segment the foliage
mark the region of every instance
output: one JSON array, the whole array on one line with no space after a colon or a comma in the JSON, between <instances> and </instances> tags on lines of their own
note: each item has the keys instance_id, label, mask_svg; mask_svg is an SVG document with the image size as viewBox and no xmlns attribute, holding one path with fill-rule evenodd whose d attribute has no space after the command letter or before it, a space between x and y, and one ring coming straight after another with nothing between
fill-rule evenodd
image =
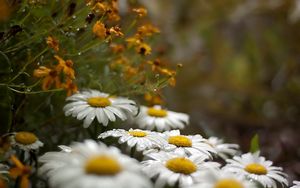
<instances>
[{"instance_id":1,"label":"foliage","mask_svg":"<svg viewBox=\"0 0 300 188\"><path fill-rule=\"evenodd\" d=\"M259 152L259 138L258 134L255 134L251 140L250 148L250 152L253 153L257 152L258 150Z\"/></svg>"},{"instance_id":2,"label":"foliage","mask_svg":"<svg viewBox=\"0 0 300 188\"><path fill-rule=\"evenodd\" d=\"M146 10L134 3L120 14L115 0L101 3L94 1L28 1L16 2L9 4L11 13L7 21L1 24L1 38L0 42L1 68L0 82L1 92L1 132L9 131L9 132L25 128L34 131L45 126L69 124L65 122L57 122L57 117L62 115L62 105L65 97L77 91L77 89L94 88L116 95L139 97L148 92L154 93L175 80L175 71L161 66L158 58L159 52L152 50L150 44L155 44L155 34L160 31L151 24L146 15ZM101 27L100 22L103 26L101 35Z\"/></svg>"}]
</instances>

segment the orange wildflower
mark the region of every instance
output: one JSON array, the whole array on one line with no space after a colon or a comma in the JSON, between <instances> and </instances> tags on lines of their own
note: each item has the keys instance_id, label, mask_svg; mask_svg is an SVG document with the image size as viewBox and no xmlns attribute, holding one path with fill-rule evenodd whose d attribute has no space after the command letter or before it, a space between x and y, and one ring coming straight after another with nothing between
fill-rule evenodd
<instances>
[{"instance_id":1,"label":"orange wildflower","mask_svg":"<svg viewBox=\"0 0 300 188\"><path fill-rule=\"evenodd\" d=\"M59 72L58 74L57 70L50 69L44 66L41 66L37 69L35 69L33 75L36 77L43 78L42 89L44 90L48 90L53 83L55 83L56 88L60 88L61 84L59 77Z\"/></svg>"},{"instance_id":2,"label":"orange wildflower","mask_svg":"<svg viewBox=\"0 0 300 188\"><path fill-rule=\"evenodd\" d=\"M160 105L164 104L164 102L159 94L153 94L147 93L144 95L144 99L146 100L150 107L151 106L156 105Z\"/></svg>"},{"instance_id":3,"label":"orange wildflower","mask_svg":"<svg viewBox=\"0 0 300 188\"><path fill-rule=\"evenodd\" d=\"M166 68L159 68L161 67L157 68L157 71L162 74L169 76L168 82L170 86L175 86L176 84L176 80L175 75L176 77L176 71L171 70Z\"/></svg>"},{"instance_id":4,"label":"orange wildflower","mask_svg":"<svg viewBox=\"0 0 300 188\"><path fill-rule=\"evenodd\" d=\"M109 9L109 5L107 3L101 2L103 3L97 2L92 9L93 11L98 12L105 12Z\"/></svg>"},{"instance_id":5,"label":"orange wildflower","mask_svg":"<svg viewBox=\"0 0 300 188\"><path fill-rule=\"evenodd\" d=\"M87 5L92 7L91 9L96 13L106 14L105 15L107 16L108 20L113 21L119 21L120 19L118 7L118 2L113 0L109 1L111 2L106 1L108 2L100 1L95 3L94 1L89 1L88 0Z\"/></svg>"},{"instance_id":6,"label":"orange wildflower","mask_svg":"<svg viewBox=\"0 0 300 188\"><path fill-rule=\"evenodd\" d=\"M148 44L144 43L140 43L136 48L137 53L141 54L142 55L150 55L152 50L150 46Z\"/></svg>"},{"instance_id":7,"label":"orange wildflower","mask_svg":"<svg viewBox=\"0 0 300 188\"><path fill-rule=\"evenodd\" d=\"M133 8L132 11L136 13L139 17L143 17L147 15L147 10L144 8Z\"/></svg>"},{"instance_id":8,"label":"orange wildflower","mask_svg":"<svg viewBox=\"0 0 300 188\"><path fill-rule=\"evenodd\" d=\"M175 87L176 85L176 78L173 76L169 78L168 82L170 86Z\"/></svg>"},{"instance_id":9,"label":"orange wildflower","mask_svg":"<svg viewBox=\"0 0 300 188\"><path fill-rule=\"evenodd\" d=\"M76 84L74 83L72 79L68 79L67 78L66 83L62 84L62 86L65 90L66 88L67 94L67 96L70 96L75 93L78 92L78 88Z\"/></svg>"},{"instance_id":10,"label":"orange wildflower","mask_svg":"<svg viewBox=\"0 0 300 188\"><path fill-rule=\"evenodd\" d=\"M166 68L159 68L157 69L159 73L166 75L171 77L176 75L176 71L171 70Z\"/></svg>"},{"instance_id":11,"label":"orange wildflower","mask_svg":"<svg viewBox=\"0 0 300 188\"><path fill-rule=\"evenodd\" d=\"M102 22L98 21L94 24L92 31L93 31L93 32L96 36L97 37L101 39L105 39L105 38L107 34L107 32L105 31L107 31L105 26Z\"/></svg>"},{"instance_id":12,"label":"orange wildflower","mask_svg":"<svg viewBox=\"0 0 300 188\"><path fill-rule=\"evenodd\" d=\"M126 41L127 42L129 46L133 46L137 45L141 43L141 40L138 35L135 35L135 36L127 38Z\"/></svg>"},{"instance_id":13,"label":"orange wildflower","mask_svg":"<svg viewBox=\"0 0 300 188\"><path fill-rule=\"evenodd\" d=\"M51 70L48 76L46 76L43 80L42 89L44 90L48 90L53 83L54 83L56 88L60 88L61 86L61 84L58 73L56 70Z\"/></svg>"},{"instance_id":14,"label":"orange wildflower","mask_svg":"<svg viewBox=\"0 0 300 188\"><path fill-rule=\"evenodd\" d=\"M151 24L148 24L138 27L138 34L142 36L150 36L156 33L160 33L160 30L156 27Z\"/></svg>"},{"instance_id":15,"label":"orange wildflower","mask_svg":"<svg viewBox=\"0 0 300 188\"><path fill-rule=\"evenodd\" d=\"M35 69L33 75L36 77L44 77L48 75L49 75L49 74L51 71L52 70L44 66L41 66L37 69Z\"/></svg>"},{"instance_id":16,"label":"orange wildflower","mask_svg":"<svg viewBox=\"0 0 300 188\"><path fill-rule=\"evenodd\" d=\"M166 68L166 63L160 60L160 59L156 59L153 61L147 61L146 63L150 65L151 65L151 67L152 71L156 71L161 74L168 76L168 82L170 86L175 86L176 84L176 80L175 75L176 77L176 71ZM177 67L180 68L182 67L182 64L178 64Z\"/></svg>"},{"instance_id":17,"label":"orange wildflower","mask_svg":"<svg viewBox=\"0 0 300 188\"><path fill-rule=\"evenodd\" d=\"M160 59L156 59L153 61L147 61L148 64L152 66L151 67L152 71L156 71L160 68L165 66L165 65Z\"/></svg>"},{"instance_id":18,"label":"orange wildflower","mask_svg":"<svg viewBox=\"0 0 300 188\"><path fill-rule=\"evenodd\" d=\"M0 174L0 188L7 188L7 184L4 178L3 177L2 178Z\"/></svg>"},{"instance_id":19,"label":"orange wildflower","mask_svg":"<svg viewBox=\"0 0 300 188\"><path fill-rule=\"evenodd\" d=\"M19 177L21 179L20 184L20 188L27 188L31 185L30 184L28 177L30 176L31 172L31 167L23 164L18 160L16 156L12 155L14 156L11 156L10 160L14 163L15 167L12 167L9 171L9 175L13 178L15 179Z\"/></svg>"},{"instance_id":20,"label":"orange wildflower","mask_svg":"<svg viewBox=\"0 0 300 188\"><path fill-rule=\"evenodd\" d=\"M125 35L121 32L121 28L117 26L113 26L115 27L111 27L108 31L109 34L114 34L115 36L119 36L120 37Z\"/></svg>"},{"instance_id":21,"label":"orange wildflower","mask_svg":"<svg viewBox=\"0 0 300 188\"><path fill-rule=\"evenodd\" d=\"M57 59L58 63L58 65L56 67L57 71L59 72L63 71L65 75L66 75L72 79L75 79L75 72L73 68L73 61L71 60L66 60L66 61L64 60L60 57L56 55L54 57Z\"/></svg>"},{"instance_id":22,"label":"orange wildflower","mask_svg":"<svg viewBox=\"0 0 300 188\"><path fill-rule=\"evenodd\" d=\"M120 44L111 44L110 47L112 51L112 52L116 53L120 53L124 51L125 49L124 45Z\"/></svg>"},{"instance_id":23,"label":"orange wildflower","mask_svg":"<svg viewBox=\"0 0 300 188\"><path fill-rule=\"evenodd\" d=\"M120 17L118 12L113 10L109 10L108 12L107 10L108 15L108 19L111 21L115 21L116 22L120 20Z\"/></svg>"},{"instance_id":24,"label":"orange wildflower","mask_svg":"<svg viewBox=\"0 0 300 188\"><path fill-rule=\"evenodd\" d=\"M108 15L108 19L111 21L119 21L120 19L119 13L118 2L116 0L112 0L111 2L111 6L109 10L106 11L106 12Z\"/></svg>"},{"instance_id":25,"label":"orange wildflower","mask_svg":"<svg viewBox=\"0 0 300 188\"><path fill-rule=\"evenodd\" d=\"M111 6L114 10L118 11L119 10L118 1L119 0L111 0Z\"/></svg>"},{"instance_id":26,"label":"orange wildflower","mask_svg":"<svg viewBox=\"0 0 300 188\"><path fill-rule=\"evenodd\" d=\"M8 19L10 16L11 10L12 12L11 8L10 8L8 3L9 1L4 0L0 0L0 22L3 21L9 20Z\"/></svg>"},{"instance_id":27,"label":"orange wildflower","mask_svg":"<svg viewBox=\"0 0 300 188\"><path fill-rule=\"evenodd\" d=\"M59 51L59 41L53 37L49 36L48 36L46 40L46 42L50 48L54 49L55 51Z\"/></svg>"},{"instance_id":28,"label":"orange wildflower","mask_svg":"<svg viewBox=\"0 0 300 188\"><path fill-rule=\"evenodd\" d=\"M128 65L129 66L126 66L124 70L126 80L127 79L129 79L134 76L137 75L138 71L138 69Z\"/></svg>"},{"instance_id":29,"label":"orange wildflower","mask_svg":"<svg viewBox=\"0 0 300 188\"><path fill-rule=\"evenodd\" d=\"M183 66L183 64L179 63L178 65L177 63L177 68L182 68Z\"/></svg>"}]
</instances>

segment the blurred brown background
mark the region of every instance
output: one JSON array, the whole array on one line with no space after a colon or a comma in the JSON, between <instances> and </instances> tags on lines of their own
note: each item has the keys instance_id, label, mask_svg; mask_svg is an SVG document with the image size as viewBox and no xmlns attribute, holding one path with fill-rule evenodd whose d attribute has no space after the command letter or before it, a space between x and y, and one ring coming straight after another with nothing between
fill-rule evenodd
<instances>
[{"instance_id":1,"label":"blurred brown background","mask_svg":"<svg viewBox=\"0 0 300 188\"><path fill-rule=\"evenodd\" d=\"M300 0L292 0L184 0L140 0L149 10L150 15L155 23L162 29L161 48L166 49L168 58L177 63L181 63L185 66L179 74L177 86L168 90L167 95L168 106L172 109L185 112L191 115L191 125L185 132L200 132L208 136L215 135L225 139L226 141L239 143L244 152L248 152L251 138L258 132L260 140L262 154L272 161L277 165L281 166L291 175L289 179L300 179L300 130L299 124L300 116Z\"/></svg>"}]
</instances>

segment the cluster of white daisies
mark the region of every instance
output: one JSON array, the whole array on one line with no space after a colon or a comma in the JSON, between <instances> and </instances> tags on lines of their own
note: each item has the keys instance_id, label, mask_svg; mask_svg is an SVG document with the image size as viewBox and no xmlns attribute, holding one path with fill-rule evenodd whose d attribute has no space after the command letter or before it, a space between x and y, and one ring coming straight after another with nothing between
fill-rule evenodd
<instances>
[{"instance_id":1,"label":"cluster of white daisies","mask_svg":"<svg viewBox=\"0 0 300 188\"><path fill-rule=\"evenodd\" d=\"M91 140L87 140L82 143L75 143L70 146L60 146L61 151L57 152L49 152L40 157L40 162L44 163L39 172L49 178L49 182L52 187L65 188L77 187L84 188L134 187L138 188L165 187L200 188L253 188L265 187L269 188L288 187L288 182L285 175L280 167L272 166L272 162L267 160L258 153L249 153L237 156L238 150L238 146L234 144L227 144L216 138L205 139L199 135L181 135L179 130L166 131L162 133L138 129L131 129L127 131L122 129L115 129L100 134L99 137L102 141L108 137L117 137L119 144L124 144L142 154L144 158L140 161L126 155L122 154L118 148L113 146L108 147L102 142L98 142ZM220 159L224 159L225 163L223 162L219 163ZM235 155L231 160L230 157Z\"/></svg>"},{"instance_id":2,"label":"cluster of white daisies","mask_svg":"<svg viewBox=\"0 0 300 188\"><path fill-rule=\"evenodd\" d=\"M65 115L67 116L71 115L79 120L84 120L83 125L85 128L89 127L96 118L98 122L104 126L108 125L109 121L114 122L119 118L120 120L124 121L128 119L133 120L140 128L150 130L155 130L161 131L175 129L182 129L188 124L189 120L189 116L183 113L179 113L165 110L161 106L157 105L152 107L141 106L139 110L134 101L121 97L111 96L108 94L95 90L89 90L79 93L75 94L67 98L66 100L71 102L64 107Z\"/></svg>"},{"instance_id":3,"label":"cluster of white daisies","mask_svg":"<svg viewBox=\"0 0 300 188\"><path fill-rule=\"evenodd\" d=\"M267 160L258 153L252 153L240 154L238 145L225 143L220 139L213 137L207 139L198 134L194 135L182 135L178 129L182 129L189 123L189 116L183 113L168 111L159 106L147 107L142 105L139 109L134 101L124 98L113 96L94 90L87 90L66 98L69 102L64 108L65 114L74 116L79 120L83 120L83 127L89 127L95 119L104 126L119 119L123 121L127 119L138 125L140 129L115 129L100 133L97 141L91 140L86 140L82 143L74 143L69 146L59 146L60 152L47 152L38 159L42 164L38 171L41 175L47 178L51 187L66 188L153 188L171 187L190 188L258 188L262 187L271 188L288 187L287 175L282 172L282 168L273 166L271 161ZM17 145L26 149L36 149L43 144L35 137L28 133L22 132L23 137L15 133L14 140ZM107 139L113 138L119 141L108 148L104 143ZM130 148L130 156L122 153L118 148L124 146ZM300 188L300 182L294 182L293 188ZM138 155L133 155L133 151Z\"/></svg>"}]
</instances>

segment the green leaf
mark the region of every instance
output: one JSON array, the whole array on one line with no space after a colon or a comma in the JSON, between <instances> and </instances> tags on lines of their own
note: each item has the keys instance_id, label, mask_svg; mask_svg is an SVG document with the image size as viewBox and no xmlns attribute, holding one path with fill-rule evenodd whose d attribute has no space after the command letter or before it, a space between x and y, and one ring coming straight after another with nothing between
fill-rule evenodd
<instances>
[{"instance_id":1,"label":"green leaf","mask_svg":"<svg viewBox=\"0 0 300 188\"><path fill-rule=\"evenodd\" d=\"M254 153L260 150L259 147L259 138L258 134L256 134L252 137L251 141L250 150L251 153Z\"/></svg>"}]
</instances>

